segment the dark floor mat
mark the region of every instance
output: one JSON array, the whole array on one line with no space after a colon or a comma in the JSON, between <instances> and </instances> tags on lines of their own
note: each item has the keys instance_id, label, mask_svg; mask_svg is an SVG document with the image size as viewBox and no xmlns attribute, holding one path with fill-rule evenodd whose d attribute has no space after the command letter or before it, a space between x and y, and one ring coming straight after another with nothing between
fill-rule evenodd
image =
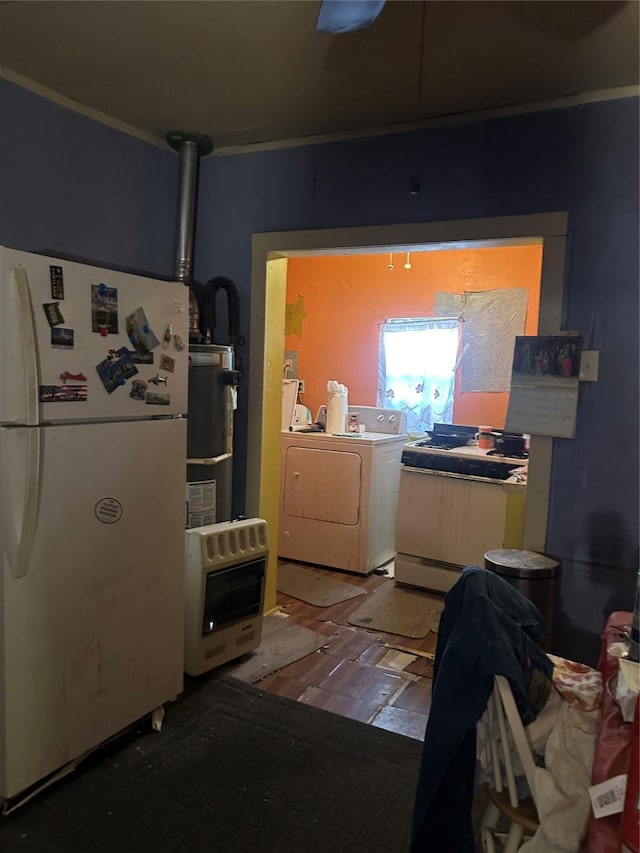
<instances>
[{"instance_id":1,"label":"dark floor mat","mask_svg":"<svg viewBox=\"0 0 640 853\"><path fill-rule=\"evenodd\" d=\"M411 813L421 747L417 741L264 692L256 687L214 674L191 680L184 695L167 710L161 734L144 733L110 745L76 771L0 822L0 849L15 853L223 853L343 853L405 853L408 847Z\"/></svg>"},{"instance_id":2,"label":"dark floor mat","mask_svg":"<svg viewBox=\"0 0 640 853\"><path fill-rule=\"evenodd\" d=\"M437 595L432 595L422 590L411 589L395 584L385 584L370 594L360 607L348 617L348 623L375 631L380 631L399 636L414 638L425 638L430 631L437 633L441 614L444 607L444 597Z\"/></svg>"},{"instance_id":3,"label":"dark floor mat","mask_svg":"<svg viewBox=\"0 0 640 853\"><path fill-rule=\"evenodd\" d=\"M315 569L290 563L279 563L278 568L277 590L280 592L319 607L328 607L355 597L366 595L366 590L353 584L347 583L336 579L321 569Z\"/></svg>"}]
</instances>

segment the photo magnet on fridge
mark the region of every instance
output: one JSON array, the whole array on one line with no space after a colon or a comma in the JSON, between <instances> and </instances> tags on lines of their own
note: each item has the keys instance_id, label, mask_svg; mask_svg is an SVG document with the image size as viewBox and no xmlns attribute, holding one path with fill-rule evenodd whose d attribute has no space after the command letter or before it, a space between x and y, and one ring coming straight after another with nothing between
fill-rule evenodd
<instances>
[{"instance_id":1,"label":"photo magnet on fridge","mask_svg":"<svg viewBox=\"0 0 640 853\"><path fill-rule=\"evenodd\" d=\"M159 365L160 369L172 373L175 371L175 359L165 354L161 354L160 359L160 363Z\"/></svg>"},{"instance_id":2,"label":"photo magnet on fridge","mask_svg":"<svg viewBox=\"0 0 640 853\"><path fill-rule=\"evenodd\" d=\"M54 265L50 265L49 269L50 269L51 295L54 300L64 300L64 291L63 268L60 266Z\"/></svg>"},{"instance_id":3,"label":"photo magnet on fridge","mask_svg":"<svg viewBox=\"0 0 640 853\"><path fill-rule=\"evenodd\" d=\"M74 348L74 330L57 326L51 328L51 347L68 348Z\"/></svg>"},{"instance_id":4,"label":"photo magnet on fridge","mask_svg":"<svg viewBox=\"0 0 640 853\"><path fill-rule=\"evenodd\" d=\"M134 348L140 353L148 353L158 346L159 342L149 325L144 309L140 306L131 314L126 317L126 331L130 341Z\"/></svg>"},{"instance_id":5,"label":"photo magnet on fridge","mask_svg":"<svg viewBox=\"0 0 640 853\"><path fill-rule=\"evenodd\" d=\"M118 299L117 288L109 287L103 283L96 285L91 285L92 329L93 332L97 332L103 335L112 334L118 334Z\"/></svg>"},{"instance_id":6,"label":"photo magnet on fridge","mask_svg":"<svg viewBox=\"0 0 640 853\"><path fill-rule=\"evenodd\" d=\"M52 328L62 324L65 322L57 301L52 303L44 303L43 307L49 324Z\"/></svg>"},{"instance_id":7,"label":"photo magnet on fridge","mask_svg":"<svg viewBox=\"0 0 640 853\"><path fill-rule=\"evenodd\" d=\"M146 395L146 403L153 405L170 405L170 395L168 392L152 391L148 391Z\"/></svg>"},{"instance_id":8,"label":"photo magnet on fridge","mask_svg":"<svg viewBox=\"0 0 640 853\"><path fill-rule=\"evenodd\" d=\"M138 369L133 362L126 347L121 347L120 349L111 351L108 357L96 365L96 369L106 390L110 394L120 386L125 384L127 379L138 373Z\"/></svg>"},{"instance_id":9,"label":"photo magnet on fridge","mask_svg":"<svg viewBox=\"0 0 640 853\"><path fill-rule=\"evenodd\" d=\"M144 380L138 379L134 379L131 384L130 397L133 399L143 402L145 401L147 390L147 384Z\"/></svg>"},{"instance_id":10,"label":"photo magnet on fridge","mask_svg":"<svg viewBox=\"0 0 640 853\"><path fill-rule=\"evenodd\" d=\"M151 352L140 352L136 350L129 350L129 353L133 362L136 364L154 364L154 354Z\"/></svg>"}]
</instances>

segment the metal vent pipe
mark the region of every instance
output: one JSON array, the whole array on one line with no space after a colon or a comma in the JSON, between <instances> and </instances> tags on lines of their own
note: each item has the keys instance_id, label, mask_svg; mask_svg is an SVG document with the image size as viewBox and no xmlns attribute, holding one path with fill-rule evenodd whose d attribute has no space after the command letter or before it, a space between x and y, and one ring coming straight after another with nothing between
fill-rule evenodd
<instances>
[{"instance_id":1,"label":"metal vent pipe","mask_svg":"<svg viewBox=\"0 0 640 853\"><path fill-rule=\"evenodd\" d=\"M179 184L174 273L175 279L187 285L192 284L193 268L193 250L199 161L200 157L209 154L214 149L211 140L205 135L191 132L171 131L165 137L169 145L179 153Z\"/></svg>"}]
</instances>

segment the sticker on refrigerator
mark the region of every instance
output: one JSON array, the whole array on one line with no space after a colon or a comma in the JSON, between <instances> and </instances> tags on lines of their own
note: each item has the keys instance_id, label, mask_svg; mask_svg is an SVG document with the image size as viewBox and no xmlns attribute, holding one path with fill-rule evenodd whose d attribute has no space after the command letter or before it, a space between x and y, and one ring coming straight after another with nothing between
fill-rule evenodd
<instances>
[{"instance_id":1,"label":"sticker on refrigerator","mask_svg":"<svg viewBox=\"0 0 640 853\"><path fill-rule=\"evenodd\" d=\"M133 362L126 347L122 347L117 350L110 350L108 357L96 365L96 369L105 388L110 394L120 386L125 384L127 379L138 373L138 369Z\"/></svg>"},{"instance_id":2,"label":"sticker on refrigerator","mask_svg":"<svg viewBox=\"0 0 640 853\"><path fill-rule=\"evenodd\" d=\"M147 390L147 384L144 380L138 379L134 379L131 384L130 397L133 399L143 402L145 401Z\"/></svg>"},{"instance_id":3,"label":"sticker on refrigerator","mask_svg":"<svg viewBox=\"0 0 640 853\"><path fill-rule=\"evenodd\" d=\"M63 324L65 322L58 302L51 303L44 303L43 306L49 325L53 327Z\"/></svg>"},{"instance_id":4,"label":"sticker on refrigerator","mask_svg":"<svg viewBox=\"0 0 640 853\"><path fill-rule=\"evenodd\" d=\"M185 346L184 342L182 338L179 334L174 334L174 345L176 350L180 352L184 350Z\"/></svg>"},{"instance_id":5,"label":"sticker on refrigerator","mask_svg":"<svg viewBox=\"0 0 640 853\"><path fill-rule=\"evenodd\" d=\"M64 291L63 268L60 266L54 265L50 265L50 270L51 298L56 300L64 300Z\"/></svg>"},{"instance_id":6,"label":"sticker on refrigerator","mask_svg":"<svg viewBox=\"0 0 640 853\"><path fill-rule=\"evenodd\" d=\"M87 399L87 385L68 385L39 385L39 401L43 403L56 402L85 402Z\"/></svg>"},{"instance_id":7,"label":"sticker on refrigerator","mask_svg":"<svg viewBox=\"0 0 640 853\"><path fill-rule=\"evenodd\" d=\"M165 392L155 391L148 390L146 394L146 403L152 405L170 405L170 396L169 392Z\"/></svg>"},{"instance_id":8,"label":"sticker on refrigerator","mask_svg":"<svg viewBox=\"0 0 640 853\"><path fill-rule=\"evenodd\" d=\"M74 348L74 330L58 326L56 326L51 328L51 347L68 348Z\"/></svg>"},{"instance_id":9,"label":"sticker on refrigerator","mask_svg":"<svg viewBox=\"0 0 640 853\"><path fill-rule=\"evenodd\" d=\"M159 345L159 341L151 329L148 322L144 309L140 306L131 314L126 317L126 333L134 348L141 353L148 353Z\"/></svg>"},{"instance_id":10,"label":"sticker on refrigerator","mask_svg":"<svg viewBox=\"0 0 640 853\"><path fill-rule=\"evenodd\" d=\"M111 497L105 497L97 502L94 509L97 519L103 523L108 524L116 523L122 518L123 512L122 504L116 499Z\"/></svg>"},{"instance_id":11,"label":"sticker on refrigerator","mask_svg":"<svg viewBox=\"0 0 640 853\"><path fill-rule=\"evenodd\" d=\"M175 371L175 366L176 360L170 356L165 354L161 354L160 359L160 363L159 365L160 369L172 373Z\"/></svg>"},{"instance_id":12,"label":"sticker on refrigerator","mask_svg":"<svg viewBox=\"0 0 640 853\"><path fill-rule=\"evenodd\" d=\"M97 332L104 336L111 334L118 334L118 296L117 288L109 287L103 283L91 286L92 322L92 331Z\"/></svg>"}]
</instances>

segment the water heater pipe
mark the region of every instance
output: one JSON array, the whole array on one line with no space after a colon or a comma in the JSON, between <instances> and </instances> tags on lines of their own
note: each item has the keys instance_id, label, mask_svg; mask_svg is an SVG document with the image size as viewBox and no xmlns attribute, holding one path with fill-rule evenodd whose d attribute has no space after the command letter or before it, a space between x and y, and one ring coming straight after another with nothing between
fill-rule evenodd
<instances>
[{"instance_id":1,"label":"water heater pipe","mask_svg":"<svg viewBox=\"0 0 640 853\"><path fill-rule=\"evenodd\" d=\"M166 140L171 147L179 153L179 186L174 273L176 280L191 285L193 272L193 247L199 161L201 156L211 153L213 146L211 140L204 134L178 131L171 131L166 136Z\"/></svg>"}]
</instances>

